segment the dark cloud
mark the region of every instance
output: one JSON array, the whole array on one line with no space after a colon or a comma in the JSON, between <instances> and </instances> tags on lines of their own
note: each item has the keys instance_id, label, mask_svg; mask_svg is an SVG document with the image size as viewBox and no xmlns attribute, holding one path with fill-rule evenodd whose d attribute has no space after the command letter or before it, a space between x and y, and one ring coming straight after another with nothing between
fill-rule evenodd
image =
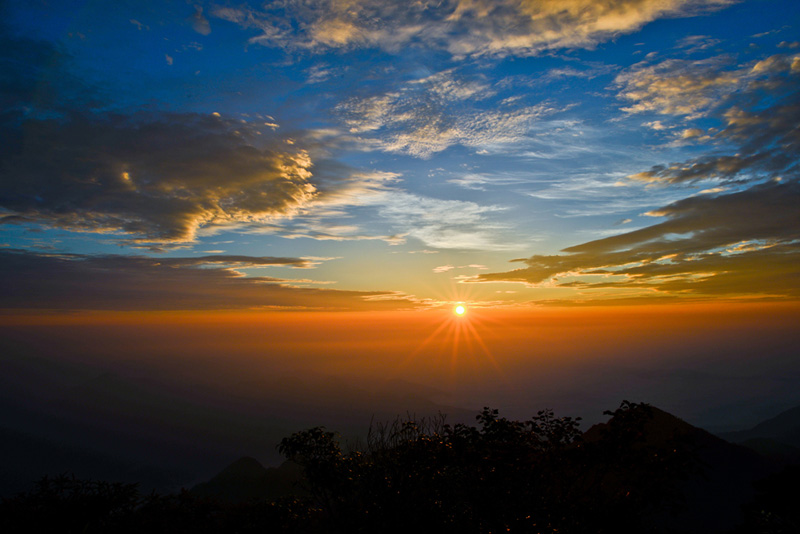
<instances>
[{"instance_id":1,"label":"dark cloud","mask_svg":"<svg viewBox=\"0 0 800 534\"><path fill-rule=\"evenodd\" d=\"M759 184L740 192L714 196L704 195L681 200L657 211L668 220L659 224L627 233L567 248L564 255L537 255L521 260L527 267L503 273L483 274L477 281L515 281L537 284L552 280L556 286L586 289L615 288L633 288L655 290L662 294L725 295L800 296L800 182L794 181Z\"/></svg>"},{"instance_id":2,"label":"dark cloud","mask_svg":"<svg viewBox=\"0 0 800 534\"><path fill-rule=\"evenodd\" d=\"M307 259L299 258L277 257L255 257L239 255L227 255L219 254L199 257L169 258L162 258L158 259L158 264L165 264L176 267L208 265L213 264L256 267L265 266L288 266L298 268L312 268L316 263Z\"/></svg>"},{"instance_id":3,"label":"dark cloud","mask_svg":"<svg viewBox=\"0 0 800 534\"><path fill-rule=\"evenodd\" d=\"M269 277L245 277L232 267L290 266L307 268L311 263L305 259L235 256L213 256L193 258L154 258L142 256L60 254L39 254L13 249L0 250L0 308L14 309L91 310L161 310L296 309L354 310L407 308L416 305L409 298L389 292L345 291L293 286L294 281Z\"/></svg>"},{"instance_id":4,"label":"dark cloud","mask_svg":"<svg viewBox=\"0 0 800 534\"><path fill-rule=\"evenodd\" d=\"M20 121L23 116L35 116L38 110L45 110L49 113L60 113L73 108L94 109L100 104L98 96L95 91L87 91L87 82L72 72L71 57L59 47L48 42L12 34L3 24L4 20L0 20L0 102L0 121ZM0 132L0 138L5 144L7 132ZM0 5L0 18L4 15Z\"/></svg>"},{"instance_id":5,"label":"dark cloud","mask_svg":"<svg viewBox=\"0 0 800 534\"><path fill-rule=\"evenodd\" d=\"M73 230L126 232L145 240L163 242L185 242L193 240L199 227L216 223L251 222L288 214L311 198L316 190L311 182L310 157L302 151L283 151L276 138L271 147L259 148L248 142L242 131L243 127L217 117L188 114L163 114L153 119L118 116L99 117L74 115L60 119L25 121L21 128L3 125L17 139L0 150L0 206L8 212L4 222L15 222L21 218Z\"/></svg>"},{"instance_id":6,"label":"dark cloud","mask_svg":"<svg viewBox=\"0 0 800 534\"><path fill-rule=\"evenodd\" d=\"M292 131L291 141L276 135L272 122L251 117L248 122L224 118L216 114L176 113L109 113L94 96L102 93L76 74L69 56L50 44L16 36L0 27L0 98L4 108L0 113L0 224L29 223L80 231L125 233L134 242L165 246L193 242L200 228L219 225L230 227L270 223L294 215L313 201L345 197L363 188L364 178L349 167L332 161L312 132Z\"/></svg>"}]
</instances>

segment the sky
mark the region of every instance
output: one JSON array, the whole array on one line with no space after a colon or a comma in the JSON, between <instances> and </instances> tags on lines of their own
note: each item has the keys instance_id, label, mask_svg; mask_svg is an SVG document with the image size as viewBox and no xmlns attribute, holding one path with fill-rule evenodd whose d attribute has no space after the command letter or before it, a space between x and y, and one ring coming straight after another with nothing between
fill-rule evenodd
<instances>
[{"instance_id":1,"label":"sky","mask_svg":"<svg viewBox=\"0 0 800 534\"><path fill-rule=\"evenodd\" d=\"M800 303L800 4L791 0L418 0L132 1L0 1L0 328L17 364L32 356L139 376L188 376L186 369L226 356L232 376L265 365L275 374L317 373L371 384L394 378L396 392L419 386L441 406L475 408L491 402L522 414L548 405L576 411L632 394L707 425L730 426L800 402L792 385L800 375L796 354ZM452 314L457 303L467 307L463 318Z\"/></svg>"},{"instance_id":2,"label":"sky","mask_svg":"<svg viewBox=\"0 0 800 534\"><path fill-rule=\"evenodd\" d=\"M12 1L3 5L3 134L0 228L7 309L221 309L375 310L431 308L469 299L472 306L494 307L661 300L798 299L798 77L800 73L800 10L794 2L703 0L571 2L473 1L394 3L367 0L257 2L253 3Z\"/></svg>"}]
</instances>

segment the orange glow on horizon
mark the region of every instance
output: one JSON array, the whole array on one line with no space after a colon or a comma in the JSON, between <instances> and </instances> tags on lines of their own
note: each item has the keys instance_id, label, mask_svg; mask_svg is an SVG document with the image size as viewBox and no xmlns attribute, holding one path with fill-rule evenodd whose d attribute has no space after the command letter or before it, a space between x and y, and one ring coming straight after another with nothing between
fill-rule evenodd
<instances>
[{"instance_id":1,"label":"orange glow on horizon","mask_svg":"<svg viewBox=\"0 0 800 534\"><path fill-rule=\"evenodd\" d=\"M727 353L747 343L743 336L781 346L794 343L800 306L797 302L747 303L692 303L670 305L511 309L470 307L462 317L453 313L457 300L437 309L422 311L338 312L309 311L299 312L252 311L96 312L53 313L31 311L0 314L0 333L10 346L27 346L32 354L62 356L67 351L77 359L90 358L106 361L157 359L163 362L185 360L201 366L200 361L256 362L289 373L302 369L352 376L396 377L435 385L439 379L463 384L507 376L514 380L523 370L535 367L540 372L599 359L634 365L655 358L677 358L680 354Z\"/></svg>"}]
</instances>

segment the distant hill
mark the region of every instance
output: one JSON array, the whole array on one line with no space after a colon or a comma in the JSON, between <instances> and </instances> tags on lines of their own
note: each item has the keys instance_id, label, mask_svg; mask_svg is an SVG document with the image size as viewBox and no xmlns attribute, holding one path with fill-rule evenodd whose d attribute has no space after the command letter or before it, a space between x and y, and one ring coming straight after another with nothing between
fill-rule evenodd
<instances>
[{"instance_id":1,"label":"distant hill","mask_svg":"<svg viewBox=\"0 0 800 534\"><path fill-rule=\"evenodd\" d=\"M385 379L365 383L317 373L273 374L263 370L246 374L223 363L214 368L213 379L183 375L183 367L177 364L169 372L150 373L137 361L115 363L107 369L91 364L27 354L11 347L0 354L0 458L0 498L26 490L42 476L69 473L81 478L137 482L143 490L171 493L209 479L226 463L242 455L256 456L267 465L278 465L283 459L275 448L282 438L298 430L321 424L338 430L349 439L356 439L367 427L372 417L386 420L407 411L423 416L444 412L457 421L471 419L472 412L437 402L443 392L413 384Z\"/></svg>"},{"instance_id":2,"label":"distant hill","mask_svg":"<svg viewBox=\"0 0 800 534\"><path fill-rule=\"evenodd\" d=\"M157 465L132 462L79 445L62 443L0 426L0 497L7 497L20 492L29 490L35 481L46 475L53 476L68 473L85 478L121 482L138 481L143 491L168 491L172 488L180 487L180 482L193 477L192 473Z\"/></svg>"},{"instance_id":3,"label":"distant hill","mask_svg":"<svg viewBox=\"0 0 800 534\"><path fill-rule=\"evenodd\" d=\"M287 461L276 468L266 468L254 458L248 457L243 457L228 466L207 482L201 483L193 487L190 492L197 496L219 498L234 502L243 502L253 500L271 500L294 494L299 492L298 484L301 478L301 470L296 464Z\"/></svg>"},{"instance_id":4,"label":"distant hill","mask_svg":"<svg viewBox=\"0 0 800 534\"><path fill-rule=\"evenodd\" d=\"M720 437L730 442L743 445L781 464L800 464L800 406L782 412L773 418L762 422L747 430L723 433L719 434Z\"/></svg>"},{"instance_id":5,"label":"distant hill","mask_svg":"<svg viewBox=\"0 0 800 534\"><path fill-rule=\"evenodd\" d=\"M722 433L719 437L735 443L741 443L753 439L767 438L787 444L800 449L800 406L785 411L772 418L760 423L748 430Z\"/></svg>"}]
</instances>

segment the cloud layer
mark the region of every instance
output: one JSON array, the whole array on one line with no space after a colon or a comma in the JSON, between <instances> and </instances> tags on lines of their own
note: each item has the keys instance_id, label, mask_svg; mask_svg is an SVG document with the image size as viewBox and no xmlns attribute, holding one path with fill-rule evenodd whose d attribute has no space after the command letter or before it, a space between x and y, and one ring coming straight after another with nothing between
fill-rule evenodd
<instances>
[{"instance_id":1,"label":"cloud layer","mask_svg":"<svg viewBox=\"0 0 800 534\"><path fill-rule=\"evenodd\" d=\"M410 3L394 3L381 0L291 0L266 6L263 11L239 7L221 7L214 10L212 15L258 31L251 41L271 46L316 50L364 47L379 47L389 51L397 51L406 46L438 47L456 56L501 55L511 54L530 55L547 49L564 48L591 48L620 34L630 33L659 18L693 15L703 10L719 8L731 4L732 0L535 0L426 0Z\"/></svg>"},{"instance_id":2,"label":"cloud layer","mask_svg":"<svg viewBox=\"0 0 800 534\"><path fill-rule=\"evenodd\" d=\"M0 308L11 309L90 310L186 310L261 309L306 309L345 310L392 309L414 307L415 303L399 294L376 291L350 291L297 287L297 281L262 276L246 277L234 268L276 266L309 267L312 263L305 259L237 256L215 256L192 258L153 258L141 256L61 254L41 254L9 249L0 251Z\"/></svg>"},{"instance_id":3,"label":"cloud layer","mask_svg":"<svg viewBox=\"0 0 800 534\"><path fill-rule=\"evenodd\" d=\"M660 295L686 294L694 296L759 294L765 296L800 296L800 273L797 268L800 257L800 184L793 182L760 184L744 191L726 195L693 197L677 202L659 210L658 214L667 218L665 222L635 231L571 247L564 250L567 254L549 256L537 255L521 260L527 267L504 273L483 274L477 278L481 281L516 281L539 284L550 281L557 286L585 289L620 288L655 290Z\"/></svg>"}]
</instances>

